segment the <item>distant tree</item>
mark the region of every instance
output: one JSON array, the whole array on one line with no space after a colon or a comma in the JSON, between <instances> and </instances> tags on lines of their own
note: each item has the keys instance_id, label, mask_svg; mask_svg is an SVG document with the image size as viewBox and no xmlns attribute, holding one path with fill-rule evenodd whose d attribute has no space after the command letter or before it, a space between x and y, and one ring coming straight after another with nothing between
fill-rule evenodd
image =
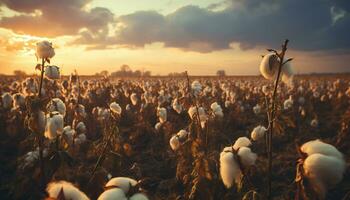
<instances>
[{"instance_id":1,"label":"distant tree","mask_svg":"<svg viewBox=\"0 0 350 200\"><path fill-rule=\"evenodd\" d=\"M109 74L110 73L106 70L104 70L99 73L101 76L108 76Z\"/></svg>"},{"instance_id":2,"label":"distant tree","mask_svg":"<svg viewBox=\"0 0 350 200\"><path fill-rule=\"evenodd\" d=\"M226 76L226 74L225 70L218 70L216 73L217 76L222 76L220 77L225 76Z\"/></svg>"},{"instance_id":3,"label":"distant tree","mask_svg":"<svg viewBox=\"0 0 350 200\"><path fill-rule=\"evenodd\" d=\"M20 70L14 70L13 72L14 76L19 77L17 78L22 78L27 76L27 75L24 71Z\"/></svg>"},{"instance_id":4,"label":"distant tree","mask_svg":"<svg viewBox=\"0 0 350 200\"><path fill-rule=\"evenodd\" d=\"M150 77L151 75L151 71L147 71L147 70L143 72L142 75L144 77Z\"/></svg>"}]
</instances>

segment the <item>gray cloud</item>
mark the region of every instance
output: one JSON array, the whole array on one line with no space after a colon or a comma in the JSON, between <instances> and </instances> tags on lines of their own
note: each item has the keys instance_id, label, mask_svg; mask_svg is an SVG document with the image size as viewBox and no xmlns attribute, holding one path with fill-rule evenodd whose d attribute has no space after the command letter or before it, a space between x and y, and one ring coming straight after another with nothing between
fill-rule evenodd
<instances>
[{"instance_id":1,"label":"gray cloud","mask_svg":"<svg viewBox=\"0 0 350 200\"><path fill-rule=\"evenodd\" d=\"M86 11L85 6L92 1L90 0L24 0L0 0L0 4L9 8L22 14L10 17L3 17L0 21L0 27L7 28L19 33L25 33L40 36L47 36L51 37L65 35L73 35L78 33L80 29L85 28L93 32L106 28L109 23L113 22L114 14L105 8L97 7ZM36 12L40 12L42 15L32 15Z\"/></svg>"}]
</instances>

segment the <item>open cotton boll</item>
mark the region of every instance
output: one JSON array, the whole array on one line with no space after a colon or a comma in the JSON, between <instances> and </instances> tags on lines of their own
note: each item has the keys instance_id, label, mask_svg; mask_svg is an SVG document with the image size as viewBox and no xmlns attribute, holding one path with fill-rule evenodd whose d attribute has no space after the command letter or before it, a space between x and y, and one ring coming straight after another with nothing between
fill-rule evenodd
<instances>
[{"instance_id":1,"label":"open cotton boll","mask_svg":"<svg viewBox=\"0 0 350 200\"><path fill-rule=\"evenodd\" d=\"M189 135L189 133L185 130L180 130L177 134L172 136L169 142L172 149L172 150L176 151L180 146L182 144L186 141Z\"/></svg>"},{"instance_id":2,"label":"open cotton boll","mask_svg":"<svg viewBox=\"0 0 350 200\"><path fill-rule=\"evenodd\" d=\"M263 138L264 137L267 130L264 126L258 125L260 126L255 127L251 133L251 138L255 141L257 141Z\"/></svg>"},{"instance_id":3,"label":"open cotton boll","mask_svg":"<svg viewBox=\"0 0 350 200\"><path fill-rule=\"evenodd\" d=\"M250 140L248 139L250 138L244 137L239 137L235 142L233 146L233 148L237 151L239 148L246 147L250 146L252 144Z\"/></svg>"},{"instance_id":4,"label":"open cotton boll","mask_svg":"<svg viewBox=\"0 0 350 200\"><path fill-rule=\"evenodd\" d=\"M25 98L21 93L17 93L12 96L13 98L13 107L16 108L24 107L25 105Z\"/></svg>"},{"instance_id":5,"label":"open cotton boll","mask_svg":"<svg viewBox=\"0 0 350 200\"><path fill-rule=\"evenodd\" d=\"M122 189L116 188L111 188L113 189L108 189L101 194L98 198L97 200L128 200L125 195Z\"/></svg>"},{"instance_id":6,"label":"open cotton boll","mask_svg":"<svg viewBox=\"0 0 350 200\"><path fill-rule=\"evenodd\" d=\"M188 111L188 113L191 119L193 120L194 115L197 113L196 108L195 106L191 106Z\"/></svg>"},{"instance_id":7,"label":"open cotton boll","mask_svg":"<svg viewBox=\"0 0 350 200\"><path fill-rule=\"evenodd\" d=\"M182 105L178 103L178 100L179 99L175 98L172 104L172 108L179 114L183 111L183 109Z\"/></svg>"},{"instance_id":8,"label":"open cotton boll","mask_svg":"<svg viewBox=\"0 0 350 200\"><path fill-rule=\"evenodd\" d=\"M251 167L249 166L255 165L255 162L257 158L257 155L251 151L252 150L248 147L240 147L237 154L239 156L243 166L246 168Z\"/></svg>"},{"instance_id":9,"label":"open cotton boll","mask_svg":"<svg viewBox=\"0 0 350 200\"><path fill-rule=\"evenodd\" d=\"M11 95L9 95L11 94L7 92L3 94L2 97L2 104L3 108L8 109L12 107L13 103L13 99Z\"/></svg>"},{"instance_id":10,"label":"open cotton boll","mask_svg":"<svg viewBox=\"0 0 350 200\"><path fill-rule=\"evenodd\" d=\"M53 49L52 43L51 43L47 41L41 41L36 44L36 54L37 58L41 58L39 59L45 58L43 59L48 58L52 58L55 54L54 47Z\"/></svg>"},{"instance_id":11,"label":"open cotton boll","mask_svg":"<svg viewBox=\"0 0 350 200\"><path fill-rule=\"evenodd\" d=\"M64 181L59 181L57 182L53 182L49 183L46 189L47 193L48 193L49 197L53 198L57 198L62 190L63 190L64 198L68 200L89 200L89 198L81 191L72 184L68 182Z\"/></svg>"},{"instance_id":12,"label":"open cotton boll","mask_svg":"<svg viewBox=\"0 0 350 200\"><path fill-rule=\"evenodd\" d=\"M80 134L74 139L74 143L79 145L85 142L86 140L86 135L84 134Z\"/></svg>"},{"instance_id":13,"label":"open cotton boll","mask_svg":"<svg viewBox=\"0 0 350 200\"><path fill-rule=\"evenodd\" d=\"M294 75L294 71L292 67L290 60L289 62L288 62L283 65L281 71L282 69L282 81L285 83L290 83L292 80ZM284 59L284 63L286 60L288 59Z\"/></svg>"},{"instance_id":14,"label":"open cotton boll","mask_svg":"<svg viewBox=\"0 0 350 200\"><path fill-rule=\"evenodd\" d=\"M313 121L312 119L310 123L311 127L317 128L318 126L318 120L317 119L313 119Z\"/></svg>"},{"instance_id":15,"label":"open cotton boll","mask_svg":"<svg viewBox=\"0 0 350 200\"><path fill-rule=\"evenodd\" d=\"M288 110L292 108L293 104L293 100L291 96L290 95L289 99L285 100L283 105L284 109L284 110Z\"/></svg>"},{"instance_id":16,"label":"open cotton boll","mask_svg":"<svg viewBox=\"0 0 350 200\"><path fill-rule=\"evenodd\" d=\"M49 115L52 115L47 118L47 122L46 126L45 133L44 132L45 137L51 140L55 139L57 136L63 132L63 124L64 126L63 116L57 112L54 112Z\"/></svg>"},{"instance_id":17,"label":"open cotton boll","mask_svg":"<svg viewBox=\"0 0 350 200\"><path fill-rule=\"evenodd\" d=\"M76 129L75 127L77 133L80 134L88 132L87 131L87 129L84 123L85 122L80 122L76 125Z\"/></svg>"},{"instance_id":18,"label":"open cotton boll","mask_svg":"<svg viewBox=\"0 0 350 200\"><path fill-rule=\"evenodd\" d=\"M60 79L60 71L58 66L52 65L48 65L50 66L46 66L45 71L45 77L49 79L54 80Z\"/></svg>"},{"instance_id":19,"label":"open cotton boll","mask_svg":"<svg viewBox=\"0 0 350 200\"><path fill-rule=\"evenodd\" d=\"M192 82L191 86L192 92L193 90L194 95L197 95L195 96L199 95L200 91L201 93L202 87L202 86L199 81L196 80Z\"/></svg>"},{"instance_id":20,"label":"open cotton boll","mask_svg":"<svg viewBox=\"0 0 350 200\"><path fill-rule=\"evenodd\" d=\"M156 122L155 128L158 132L159 131L162 125L161 121L160 123L159 121L157 124Z\"/></svg>"},{"instance_id":21,"label":"open cotton boll","mask_svg":"<svg viewBox=\"0 0 350 200\"><path fill-rule=\"evenodd\" d=\"M131 200L148 200L148 197L145 195L141 193L138 193L133 195L128 199Z\"/></svg>"},{"instance_id":22,"label":"open cotton boll","mask_svg":"<svg viewBox=\"0 0 350 200\"><path fill-rule=\"evenodd\" d=\"M118 103L114 102L113 101L110 105L110 110L114 113L119 114L117 115L121 115L122 111L122 109Z\"/></svg>"},{"instance_id":23,"label":"open cotton boll","mask_svg":"<svg viewBox=\"0 0 350 200\"><path fill-rule=\"evenodd\" d=\"M131 186L132 187L133 187L137 185L137 181L133 179L126 177L117 177L115 178L111 178L113 179L109 180L105 186L106 187L117 187L123 190L126 195L129 191Z\"/></svg>"},{"instance_id":24,"label":"open cotton boll","mask_svg":"<svg viewBox=\"0 0 350 200\"><path fill-rule=\"evenodd\" d=\"M157 111L157 112L159 119L160 122L163 123L167 121L167 112L166 108L159 108L158 106Z\"/></svg>"},{"instance_id":25,"label":"open cotton boll","mask_svg":"<svg viewBox=\"0 0 350 200\"><path fill-rule=\"evenodd\" d=\"M136 94L137 93L132 93L130 97L130 99L133 105L136 105L138 102L138 98Z\"/></svg>"},{"instance_id":26,"label":"open cotton boll","mask_svg":"<svg viewBox=\"0 0 350 200\"><path fill-rule=\"evenodd\" d=\"M216 102L215 102L211 104L211 108L215 116L219 117L223 117L224 116L221 106Z\"/></svg>"},{"instance_id":27,"label":"open cotton boll","mask_svg":"<svg viewBox=\"0 0 350 200\"><path fill-rule=\"evenodd\" d=\"M303 164L304 174L310 182L311 186L318 195L320 199L324 199L326 194L327 190L332 188L342 180L346 167L345 161L337 157L329 156L321 154L316 153L311 155L306 158Z\"/></svg>"},{"instance_id":28,"label":"open cotton boll","mask_svg":"<svg viewBox=\"0 0 350 200\"><path fill-rule=\"evenodd\" d=\"M257 105L253 107L253 112L256 114L260 114L261 112L261 107L258 103Z\"/></svg>"},{"instance_id":29,"label":"open cotton boll","mask_svg":"<svg viewBox=\"0 0 350 200\"><path fill-rule=\"evenodd\" d=\"M65 135L68 141L67 140L68 144L72 144L73 142L73 138L75 134L75 130L70 127L72 126L68 126L64 127L62 135Z\"/></svg>"},{"instance_id":30,"label":"open cotton boll","mask_svg":"<svg viewBox=\"0 0 350 200\"><path fill-rule=\"evenodd\" d=\"M224 151L220 153L220 175L223 182L226 188L230 188L233 186L234 182L240 175L241 171L238 164L237 163L234 158L234 156L232 152L225 152L225 149Z\"/></svg>"},{"instance_id":31,"label":"open cotton boll","mask_svg":"<svg viewBox=\"0 0 350 200\"><path fill-rule=\"evenodd\" d=\"M265 79L269 79L270 80L274 78L275 78L276 74L277 74L279 65L278 62L278 55L277 57L274 53L270 53L270 54L265 55L262 60L259 67L260 71L260 72Z\"/></svg>"},{"instance_id":32,"label":"open cotton boll","mask_svg":"<svg viewBox=\"0 0 350 200\"><path fill-rule=\"evenodd\" d=\"M342 153L338 151L335 147L329 144L325 143L320 140L316 139L318 140L313 140L303 144L301 147L301 151L304 153L305 153L310 156L310 155L315 154L321 154L329 156L332 156L341 159L343 159L343 157Z\"/></svg>"},{"instance_id":33,"label":"open cotton boll","mask_svg":"<svg viewBox=\"0 0 350 200\"><path fill-rule=\"evenodd\" d=\"M56 111L60 113L61 115L65 116L66 112L66 106L62 100L58 98L55 98L51 100L47 106L47 110L50 112L52 112Z\"/></svg>"}]
</instances>

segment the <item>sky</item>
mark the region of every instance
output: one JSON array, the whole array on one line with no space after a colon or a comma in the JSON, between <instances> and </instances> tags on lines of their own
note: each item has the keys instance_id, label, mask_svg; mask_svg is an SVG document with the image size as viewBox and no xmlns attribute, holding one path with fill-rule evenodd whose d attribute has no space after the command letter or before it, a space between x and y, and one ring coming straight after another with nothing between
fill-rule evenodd
<instances>
[{"instance_id":1,"label":"sky","mask_svg":"<svg viewBox=\"0 0 350 200\"><path fill-rule=\"evenodd\" d=\"M18 69L34 74L37 61L35 55L35 43L46 39L54 44L56 54L51 64L59 66L63 74L69 74L76 69L80 74L94 74L103 70L116 71L125 63L135 70L150 70L155 75L165 75L171 72L182 72L186 70L193 75L214 75L217 70L224 69L228 75L258 75L259 63L267 48L279 49L282 42L286 39L290 40L287 56L295 59L291 62L296 73L350 72L350 1L346 0L190 0L42 0L0 0L0 74L9 74Z\"/></svg>"}]
</instances>

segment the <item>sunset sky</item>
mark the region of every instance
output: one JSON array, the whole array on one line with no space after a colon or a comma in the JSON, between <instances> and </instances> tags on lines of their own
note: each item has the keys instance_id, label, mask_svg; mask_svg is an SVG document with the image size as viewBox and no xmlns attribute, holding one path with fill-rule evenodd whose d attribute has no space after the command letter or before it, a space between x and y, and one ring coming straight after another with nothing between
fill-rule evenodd
<instances>
[{"instance_id":1,"label":"sunset sky","mask_svg":"<svg viewBox=\"0 0 350 200\"><path fill-rule=\"evenodd\" d=\"M52 60L52 64L60 66L63 74L69 74L76 68L80 74L94 74L103 70L116 71L122 64L127 64L134 70L150 70L154 74L166 75L170 72L181 72L187 70L194 75L213 75L219 69L224 69L229 75L254 75L259 73L258 68L261 56L266 53L265 48L279 48L284 39L290 39L290 46L287 56L294 58L293 65L297 73L324 72L350 72L350 0L180 0L0 0L0 74L10 74L17 68L33 74L36 63L34 52L36 42L45 39L53 42L57 54Z\"/></svg>"}]
</instances>

